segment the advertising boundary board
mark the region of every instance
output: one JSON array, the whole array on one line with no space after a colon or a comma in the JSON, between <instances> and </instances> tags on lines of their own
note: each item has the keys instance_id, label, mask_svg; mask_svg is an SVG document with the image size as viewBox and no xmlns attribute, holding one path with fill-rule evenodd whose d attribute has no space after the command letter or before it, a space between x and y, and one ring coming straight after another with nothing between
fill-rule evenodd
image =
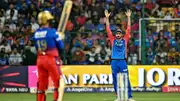
<instances>
[{"instance_id":1,"label":"advertising boundary board","mask_svg":"<svg viewBox=\"0 0 180 101\"><path fill-rule=\"evenodd\" d=\"M130 79L131 83L132 89L135 92L180 92L180 66L176 65L167 66L151 65L135 65L133 66L128 66ZM65 81L66 85L65 92L114 92L113 86L112 83L113 83L111 71L111 67L108 65L78 65L80 66L74 65L66 65L61 68L61 69L63 73L63 77ZM36 92L37 80L38 75L36 66L0 66L0 93L27 93L29 92L34 93ZM53 83L51 79L49 79L49 92L53 92Z\"/></svg>"},{"instance_id":2,"label":"advertising boundary board","mask_svg":"<svg viewBox=\"0 0 180 101\"><path fill-rule=\"evenodd\" d=\"M29 93L30 91L30 89L26 87L25 88L17 87L2 87L4 88L0 88L0 93Z\"/></svg>"},{"instance_id":3,"label":"advertising boundary board","mask_svg":"<svg viewBox=\"0 0 180 101\"><path fill-rule=\"evenodd\" d=\"M70 65L68 66L63 66L62 70L64 75L63 76L65 80L66 86L65 92L114 92L113 88L112 87L112 77L111 70L110 66L104 65L82 65L78 66ZM180 78L180 66L168 66L150 65L152 66L144 65L139 65L135 66L128 66L129 70L130 79L132 87L133 92L162 92L162 87L165 92L164 87L176 87L176 88L180 86L180 82L178 78L179 76ZM36 88L36 84L31 84L35 86L29 86L29 87L32 93ZM49 88L50 88L54 87L52 86L53 84L51 80L49 80L50 85ZM35 67L28 67L30 68L34 68L34 71L36 71L35 68L37 67L33 66ZM179 90L175 90L175 92L179 92ZM31 80L36 81L36 78ZM48 90L51 92L52 89ZM29 71L29 73L31 72L33 71Z\"/></svg>"},{"instance_id":4,"label":"advertising boundary board","mask_svg":"<svg viewBox=\"0 0 180 101\"><path fill-rule=\"evenodd\" d=\"M114 88L112 87L96 87L98 88L92 87L66 87L65 90L65 92L76 92L81 93L86 92L90 93L99 92L114 92ZM162 92L162 88L154 87L140 88L136 87L138 88L134 87L132 87L132 91L135 92ZM38 88L30 88L30 93L36 93L37 89ZM53 88L49 88L47 91L47 93L53 93L54 89Z\"/></svg>"},{"instance_id":5,"label":"advertising boundary board","mask_svg":"<svg viewBox=\"0 0 180 101\"><path fill-rule=\"evenodd\" d=\"M0 66L0 93L27 93L29 92L28 81L28 66Z\"/></svg>"}]
</instances>

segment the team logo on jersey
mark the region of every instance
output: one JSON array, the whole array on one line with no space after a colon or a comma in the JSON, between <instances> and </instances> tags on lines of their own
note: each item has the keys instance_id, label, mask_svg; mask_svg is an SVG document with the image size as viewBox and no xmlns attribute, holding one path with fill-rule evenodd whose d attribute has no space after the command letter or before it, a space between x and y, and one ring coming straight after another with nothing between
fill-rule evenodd
<instances>
[{"instance_id":1,"label":"team logo on jersey","mask_svg":"<svg viewBox=\"0 0 180 101\"><path fill-rule=\"evenodd\" d=\"M42 38L46 37L47 31L40 31L35 33L35 38Z\"/></svg>"},{"instance_id":2,"label":"team logo on jersey","mask_svg":"<svg viewBox=\"0 0 180 101\"><path fill-rule=\"evenodd\" d=\"M123 41L117 42L119 41L115 41L115 44L113 45L118 46L123 46Z\"/></svg>"}]
</instances>

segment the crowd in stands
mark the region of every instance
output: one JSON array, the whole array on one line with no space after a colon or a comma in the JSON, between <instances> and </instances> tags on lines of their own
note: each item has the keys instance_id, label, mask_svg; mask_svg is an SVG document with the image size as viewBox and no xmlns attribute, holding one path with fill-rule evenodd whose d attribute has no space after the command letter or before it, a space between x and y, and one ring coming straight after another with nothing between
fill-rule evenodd
<instances>
[{"instance_id":1,"label":"crowd in stands","mask_svg":"<svg viewBox=\"0 0 180 101\"><path fill-rule=\"evenodd\" d=\"M136 65L141 63L139 55L139 26L139 20L143 15L142 8L143 8L141 0L77 0L74 2L70 18L68 22L66 30L65 49L61 54L61 58L65 64L110 64L111 49L111 45L107 36L105 22L104 10L107 9L111 12L110 21L111 26L110 27L113 32L118 28L125 30L126 26L127 19L124 13L127 9L131 9L133 13L132 14L132 22L131 35L132 37L129 42L128 49L128 64ZM0 65L35 65L36 61L36 51L35 47L31 38L35 30L40 27L37 22L37 16L40 11L47 10L53 14L55 19L52 22L51 26L57 28L58 23L60 18L64 3L64 0L44 0L44 2L39 2L39 0L1 0L0 3ZM162 21L160 25L159 22L153 20L149 20L145 22L145 48L146 64L151 65L149 64L163 65L167 64L172 65L180 64L180 20L174 21L172 25L172 21ZM180 2L177 0L146 0L144 16L147 18L160 18L164 19L169 20L173 18L180 18ZM162 2L164 1L172 1L170 2Z\"/></svg>"}]
</instances>

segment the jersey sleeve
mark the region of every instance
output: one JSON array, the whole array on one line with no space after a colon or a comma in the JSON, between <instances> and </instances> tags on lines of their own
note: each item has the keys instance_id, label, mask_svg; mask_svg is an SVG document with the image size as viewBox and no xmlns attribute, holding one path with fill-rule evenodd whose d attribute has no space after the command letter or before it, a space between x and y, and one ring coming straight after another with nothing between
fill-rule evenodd
<instances>
[{"instance_id":1,"label":"jersey sleeve","mask_svg":"<svg viewBox=\"0 0 180 101\"><path fill-rule=\"evenodd\" d=\"M110 31L110 26L107 26L106 29L108 36L109 39L111 43L112 46L113 44L113 42L115 38L114 37L111 30Z\"/></svg>"},{"instance_id":2,"label":"jersey sleeve","mask_svg":"<svg viewBox=\"0 0 180 101\"><path fill-rule=\"evenodd\" d=\"M56 43L56 45L59 51L60 50L64 48L64 44L62 40L62 38L58 32L56 30L54 34L54 39Z\"/></svg>"},{"instance_id":3,"label":"jersey sleeve","mask_svg":"<svg viewBox=\"0 0 180 101\"><path fill-rule=\"evenodd\" d=\"M131 33L131 27L129 25L126 30L126 34L125 34L124 39L126 42L126 46L128 42L131 37L130 31Z\"/></svg>"}]
</instances>

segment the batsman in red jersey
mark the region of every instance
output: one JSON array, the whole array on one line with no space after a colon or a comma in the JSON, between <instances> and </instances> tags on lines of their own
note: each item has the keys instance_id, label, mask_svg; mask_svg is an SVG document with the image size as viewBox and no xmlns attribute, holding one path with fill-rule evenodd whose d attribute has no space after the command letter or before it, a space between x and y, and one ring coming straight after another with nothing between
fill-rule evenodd
<instances>
[{"instance_id":1,"label":"batsman in red jersey","mask_svg":"<svg viewBox=\"0 0 180 101\"><path fill-rule=\"evenodd\" d=\"M49 27L49 23L52 21L53 17L50 12L46 11L42 11L44 12L40 12L38 16L38 22L41 26L41 28L37 29L35 33L34 32L33 40L34 38L36 48L38 52L37 63L38 75L37 94L37 101L46 101L46 91L48 88L48 79L50 76L53 81L54 85L54 101L62 101L62 99L64 92L64 82L62 77L62 73L60 69L60 63L59 54L59 50L64 48L64 45L62 41L63 38L56 30Z\"/></svg>"}]
</instances>

